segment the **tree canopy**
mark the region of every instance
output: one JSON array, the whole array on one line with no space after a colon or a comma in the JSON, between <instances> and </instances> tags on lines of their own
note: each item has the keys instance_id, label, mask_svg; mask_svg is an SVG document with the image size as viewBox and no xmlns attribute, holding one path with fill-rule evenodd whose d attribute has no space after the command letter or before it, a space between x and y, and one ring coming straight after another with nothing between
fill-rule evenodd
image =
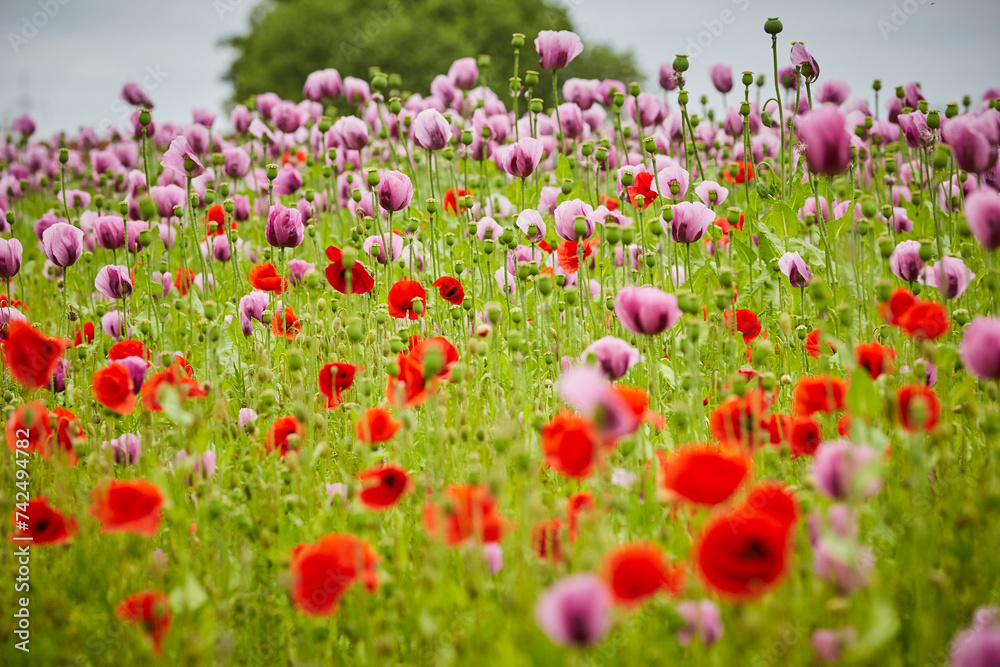
<instances>
[{"instance_id":1,"label":"tree canopy","mask_svg":"<svg viewBox=\"0 0 1000 667\"><path fill-rule=\"evenodd\" d=\"M526 42L520 53L520 76L528 69L539 69L533 41L539 30L573 30L567 10L549 0L383 0L266 0L252 12L250 32L223 42L236 50L236 56L224 78L233 85L233 100L241 101L254 94L273 92L287 99L300 99L306 75L315 70L332 67L347 75L369 80L369 67L377 67L386 74L400 74L404 90L425 94L435 75L445 73L452 62L458 58L488 54L493 63L482 80L505 100L509 99L509 79L513 73L514 57L510 39L515 31L525 34ZM606 45L586 43L585 51L560 75L560 81L570 77L618 79L627 82L642 78L631 53L618 52ZM544 76L535 93L548 101L552 89Z\"/></svg>"}]
</instances>

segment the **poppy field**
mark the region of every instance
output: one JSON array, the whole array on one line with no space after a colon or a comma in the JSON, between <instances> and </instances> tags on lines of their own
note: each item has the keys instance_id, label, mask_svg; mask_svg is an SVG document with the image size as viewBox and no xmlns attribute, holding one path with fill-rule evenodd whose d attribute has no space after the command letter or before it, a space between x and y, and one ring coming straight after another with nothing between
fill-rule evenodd
<instances>
[{"instance_id":1,"label":"poppy field","mask_svg":"<svg viewBox=\"0 0 1000 667\"><path fill-rule=\"evenodd\" d=\"M134 108L129 125L104 136L89 127L44 138L24 115L0 145L0 314L5 450L0 470L4 544L0 663L59 665L537 665L1000 665L1000 387L1000 193L1000 88L935 109L917 82L880 82L861 92L820 72L826 53L813 54L776 18L760 32L774 70L756 74L714 64L710 90L687 90L688 57L661 65L658 89L636 83L560 76L585 47L572 31L512 35L513 53L537 52L542 71L490 71L490 56L459 59L422 92L374 66L367 81L322 69L304 80L301 102L262 91L220 120L212 110L193 109L191 123L161 117L147 91L128 83L120 94ZM487 76L510 78L510 94L501 98L484 85Z\"/></svg>"}]
</instances>

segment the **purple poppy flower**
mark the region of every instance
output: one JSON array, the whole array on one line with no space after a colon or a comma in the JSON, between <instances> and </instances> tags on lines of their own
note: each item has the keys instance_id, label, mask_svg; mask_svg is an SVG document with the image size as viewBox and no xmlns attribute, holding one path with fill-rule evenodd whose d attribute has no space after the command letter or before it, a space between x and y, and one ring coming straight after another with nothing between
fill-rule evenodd
<instances>
[{"instance_id":1,"label":"purple poppy flower","mask_svg":"<svg viewBox=\"0 0 1000 667\"><path fill-rule=\"evenodd\" d=\"M488 567L491 574L495 574L501 570L503 566L503 550L501 544L497 542L488 542L483 544L482 549L483 554L487 562Z\"/></svg>"},{"instance_id":2,"label":"purple poppy flower","mask_svg":"<svg viewBox=\"0 0 1000 667\"><path fill-rule=\"evenodd\" d=\"M202 254L207 259L213 259L220 262L228 262L231 258L231 250L228 238L223 235L213 235L201 243Z\"/></svg>"},{"instance_id":3,"label":"purple poppy flower","mask_svg":"<svg viewBox=\"0 0 1000 667\"><path fill-rule=\"evenodd\" d=\"M677 75L670 62L664 62L659 66L658 77L659 85L666 91L670 91L676 89L677 85Z\"/></svg>"},{"instance_id":4,"label":"purple poppy flower","mask_svg":"<svg viewBox=\"0 0 1000 667\"><path fill-rule=\"evenodd\" d=\"M485 216L476 223L476 231L475 235L477 239L481 241L491 240L498 241L504 228L491 217Z\"/></svg>"},{"instance_id":5,"label":"purple poppy flower","mask_svg":"<svg viewBox=\"0 0 1000 667\"><path fill-rule=\"evenodd\" d=\"M623 249L621 245L615 245L615 266L621 268L626 261L626 253L628 253L628 263L632 270L637 271L640 269L640 260L643 255L644 248L637 244L631 244Z\"/></svg>"},{"instance_id":6,"label":"purple poppy flower","mask_svg":"<svg viewBox=\"0 0 1000 667\"><path fill-rule=\"evenodd\" d=\"M270 208L265 232L265 236L269 244L274 247L292 248L297 247L303 242L305 234L304 225L297 209L286 207L280 204L276 204Z\"/></svg>"},{"instance_id":7,"label":"purple poppy flower","mask_svg":"<svg viewBox=\"0 0 1000 667\"><path fill-rule=\"evenodd\" d=\"M69 363L69 359L60 359L57 364L49 381L48 385L49 389L55 393L60 393L66 390L66 380L68 375Z\"/></svg>"},{"instance_id":8,"label":"purple poppy flower","mask_svg":"<svg viewBox=\"0 0 1000 667\"><path fill-rule=\"evenodd\" d=\"M168 149L164 154L161 163L164 169L172 170L181 175L187 175L192 178L203 175L206 171L193 149L189 145L188 140L185 136L181 135L173 139Z\"/></svg>"},{"instance_id":9,"label":"purple poppy flower","mask_svg":"<svg viewBox=\"0 0 1000 667\"><path fill-rule=\"evenodd\" d=\"M717 642L723 635L723 627L720 609L715 603L707 599L697 601L687 600L678 604L677 611L684 620L685 624L678 631L678 641L683 646L688 646L696 636L704 647L708 647Z\"/></svg>"},{"instance_id":10,"label":"purple poppy flower","mask_svg":"<svg viewBox=\"0 0 1000 667\"><path fill-rule=\"evenodd\" d=\"M523 263L533 263L539 266L545 265L546 255L540 248L533 248L530 246L518 245L512 250L508 251L507 256L506 268L509 274L516 276L518 266Z\"/></svg>"},{"instance_id":11,"label":"purple poppy flower","mask_svg":"<svg viewBox=\"0 0 1000 667\"><path fill-rule=\"evenodd\" d=\"M562 239L575 242L590 238L594 234L595 226L593 219L594 209L581 199L571 199L563 202L556 207L554 213L556 234ZM583 234L577 234L575 227L577 217L585 217L585 229Z\"/></svg>"},{"instance_id":12,"label":"purple poppy flower","mask_svg":"<svg viewBox=\"0 0 1000 667\"><path fill-rule=\"evenodd\" d=\"M832 79L824 82L819 88L817 95L817 101L822 104L831 104L835 106L839 106L849 99L851 88L844 80Z\"/></svg>"},{"instance_id":13,"label":"purple poppy flower","mask_svg":"<svg viewBox=\"0 0 1000 667\"><path fill-rule=\"evenodd\" d=\"M252 408L240 408L238 415L238 422L241 429L245 430L248 425L256 422L258 415Z\"/></svg>"},{"instance_id":14,"label":"purple poppy flower","mask_svg":"<svg viewBox=\"0 0 1000 667\"><path fill-rule=\"evenodd\" d=\"M950 667L991 667L1000 663L1000 623L998 619L1000 613L996 606L985 606L977 609L973 616L973 623L971 627L956 634L950 646Z\"/></svg>"},{"instance_id":15,"label":"purple poppy flower","mask_svg":"<svg viewBox=\"0 0 1000 667\"><path fill-rule=\"evenodd\" d=\"M913 282L917 280L926 262L919 258L920 242L913 240L907 240L899 243L893 251L889 259L890 268L893 274L902 280Z\"/></svg>"},{"instance_id":16,"label":"purple poppy flower","mask_svg":"<svg viewBox=\"0 0 1000 667\"><path fill-rule=\"evenodd\" d=\"M905 140L908 146L912 148L921 148L931 146L934 142L934 135L928 126L926 120L926 115L920 111L914 111L904 114L900 114L897 119L899 126L903 132Z\"/></svg>"},{"instance_id":17,"label":"purple poppy flower","mask_svg":"<svg viewBox=\"0 0 1000 667\"><path fill-rule=\"evenodd\" d=\"M173 210L176 205L186 209L185 192L184 188L174 184L169 184L164 186L152 186L150 189L150 197L157 206L158 214L161 218L168 218L173 216Z\"/></svg>"},{"instance_id":18,"label":"purple poppy flower","mask_svg":"<svg viewBox=\"0 0 1000 667\"><path fill-rule=\"evenodd\" d=\"M1000 318L978 316L964 329L962 341L959 347L959 353L965 369L975 376L986 379L995 379L1000 378Z\"/></svg>"},{"instance_id":19,"label":"purple poppy flower","mask_svg":"<svg viewBox=\"0 0 1000 667\"><path fill-rule=\"evenodd\" d=\"M133 393L138 394L144 382L149 363L141 357L137 356L130 356L115 360L127 369L133 381Z\"/></svg>"},{"instance_id":20,"label":"purple poppy flower","mask_svg":"<svg viewBox=\"0 0 1000 667\"><path fill-rule=\"evenodd\" d=\"M990 250L994 250L1000 247L1000 195L997 191L984 186L968 196L965 202L965 214L970 230L982 246Z\"/></svg>"},{"instance_id":21,"label":"purple poppy flower","mask_svg":"<svg viewBox=\"0 0 1000 667\"><path fill-rule=\"evenodd\" d=\"M790 59L793 66L798 67L802 70L808 69L810 72L801 71L805 81L811 84L817 80L820 72L819 65L815 59L806 49L804 43L800 42L794 42L791 48ZM804 67L808 64L808 68Z\"/></svg>"},{"instance_id":22,"label":"purple poppy flower","mask_svg":"<svg viewBox=\"0 0 1000 667\"><path fill-rule=\"evenodd\" d=\"M296 132L303 124L306 119L304 118L300 108L294 102L282 100L273 107L271 115L275 128L280 131L289 134Z\"/></svg>"},{"instance_id":23,"label":"purple poppy flower","mask_svg":"<svg viewBox=\"0 0 1000 667\"><path fill-rule=\"evenodd\" d=\"M381 264L385 264L390 261L393 262L397 261L401 256L404 244L404 240L398 235L386 232L380 236L378 235L369 236L363 243L363 251L371 256L373 247L378 247L378 253L375 259ZM391 258L387 260L386 251L387 246L391 254Z\"/></svg>"},{"instance_id":24,"label":"purple poppy flower","mask_svg":"<svg viewBox=\"0 0 1000 667\"><path fill-rule=\"evenodd\" d=\"M501 155L501 163L504 171L513 177L525 178L533 174L543 155L544 149L542 141L526 136L505 148Z\"/></svg>"},{"instance_id":25,"label":"purple poppy flower","mask_svg":"<svg viewBox=\"0 0 1000 667\"><path fill-rule=\"evenodd\" d=\"M670 328L680 320L682 314L675 296L652 286L635 287L630 285L623 288L617 294L614 304L614 313L624 328L635 334L648 335L658 335Z\"/></svg>"},{"instance_id":26,"label":"purple poppy flower","mask_svg":"<svg viewBox=\"0 0 1000 667\"><path fill-rule=\"evenodd\" d=\"M581 39L576 33L569 31L556 31L544 30L539 32L534 42L539 58L540 66L546 70L557 70L565 68L569 63L582 53L584 47Z\"/></svg>"},{"instance_id":27,"label":"purple poppy flower","mask_svg":"<svg viewBox=\"0 0 1000 667\"><path fill-rule=\"evenodd\" d=\"M715 215L713 211L700 202L689 202L685 201L672 206L673 217L669 222L661 220L664 231L669 233L673 241L679 243L693 243L699 241L703 236L715 219Z\"/></svg>"},{"instance_id":28,"label":"purple poppy flower","mask_svg":"<svg viewBox=\"0 0 1000 667\"><path fill-rule=\"evenodd\" d=\"M0 278L8 280L18 274L21 266L23 254L23 249L19 240L15 239L6 239L0 238Z\"/></svg>"},{"instance_id":29,"label":"purple poppy flower","mask_svg":"<svg viewBox=\"0 0 1000 667\"><path fill-rule=\"evenodd\" d=\"M612 336L606 336L590 344L583 352L581 359L586 363L592 356L610 380L616 380L623 376L633 366L643 359L638 350L632 347L622 339Z\"/></svg>"},{"instance_id":30,"label":"purple poppy flower","mask_svg":"<svg viewBox=\"0 0 1000 667\"><path fill-rule=\"evenodd\" d=\"M663 196L674 199L676 201L683 201L686 195L690 180L690 174L684 169L678 165L671 165L658 172L656 179L659 183Z\"/></svg>"},{"instance_id":31,"label":"purple poppy flower","mask_svg":"<svg viewBox=\"0 0 1000 667\"><path fill-rule=\"evenodd\" d=\"M345 97L349 103L359 107L368 103L371 99L371 92L369 84L365 81L354 77L348 76L343 81Z\"/></svg>"},{"instance_id":32,"label":"purple poppy flower","mask_svg":"<svg viewBox=\"0 0 1000 667\"><path fill-rule=\"evenodd\" d=\"M779 268L789 280L791 287L798 289L805 287L812 278L812 273L805 262L801 257L798 252L787 252L779 260Z\"/></svg>"},{"instance_id":33,"label":"purple poppy flower","mask_svg":"<svg viewBox=\"0 0 1000 667\"><path fill-rule=\"evenodd\" d=\"M952 148L953 155L958 166L965 171L979 174L987 171L997 164L1000 139L1000 113L994 108L980 114L965 114L954 117L942 126L942 140Z\"/></svg>"},{"instance_id":34,"label":"purple poppy flower","mask_svg":"<svg viewBox=\"0 0 1000 667\"><path fill-rule=\"evenodd\" d=\"M870 446L862 444L854 444L847 440L836 440L822 443L817 449L811 468L812 480L818 491L834 500L846 500L856 495L865 500L876 494L881 487L881 480L872 473L872 465L877 459L877 453Z\"/></svg>"},{"instance_id":35,"label":"purple poppy flower","mask_svg":"<svg viewBox=\"0 0 1000 667\"><path fill-rule=\"evenodd\" d=\"M446 118L436 109L429 108L420 112L413 120L411 126L411 131L414 143L421 148L432 150L441 150L446 146L451 136L450 126Z\"/></svg>"},{"instance_id":36,"label":"purple poppy flower","mask_svg":"<svg viewBox=\"0 0 1000 667\"><path fill-rule=\"evenodd\" d=\"M526 240L533 243L538 243L544 240L546 235L546 226L541 214L536 209L524 209L518 216L515 224L525 235Z\"/></svg>"},{"instance_id":37,"label":"purple poppy flower","mask_svg":"<svg viewBox=\"0 0 1000 667\"><path fill-rule=\"evenodd\" d=\"M815 631L811 638L811 644L817 655L821 664L832 665L840 662L842 649L854 643L857 639L857 634L855 629L850 626L836 630L819 629Z\"/></svg>"},{"instance_id":38,"label":"purple poppy flower","mask_svg":"<svg viewBox=\"0 0 1000 667\"><path fill-rule=\"evenodd\" d=\"M128 267L123 265L108 265L99 270L95 280L95 288L107 298L117 300L126 298L132 294L133 287Z\"/></svg>"},{"instance_id":39,"label":"purple poppy flower","mask_svg":"<svg viewBox=\"0 0 1000 667\"><path fill-rule=\"evenodd\" d=\"M149 109L154 109L154 104L144 89L138 83L130 82L125 84L121 92L121 96L124 101L133 106L143 107Z\"/></svg>"},{"instance_id":40,"label":"purple poppy flower","mask_svg":"<svg viewBox=\"0 0 1000 667\"><path fill-rule=\"evenodd\" d=\"M223 169L223 173L228 177L234 179L239 179L245 177L249 171L251 163L249 154L243 148L233 146L223 150L223 155L225 159Z\"/></svg>"},{"instance_id":41,"label":"purple poppy flower","mask_svg":"<svg viewBox=\"0 0 1000 667\"><path fill-rule=\"evenodd\" d=\"M701 182L695 189L695 193L706 206L713 207L721 205L727 200L729 190L725 187L714 181L706 181Z\"/></svg>"},{"instance_id":42,"label":"purple poppy flower","mask_svg":"<svg viewBox=\"0 0 1000 667\"><path fill-rule=\"evenodd\" d=\"M714 87L721 93L725 94L732 90L733 84L732 68L728 65L722 64L716 64L709 67L709 76Z\"/></svg>"},{"instance_id":43,"label":"purple poppy flower","mask_svg":"<svg viewBox=\"0 0 1000 667\"><path fill-rule=\"evenodd\" d=\"M106 449L110 446L113 450L115 464L126 465L137 465L141 452L141 442L139 436L132 434L124 434L119 437L102 443L102 449Z\"/></svg>"},{"instance_id":44,"label":"purple poppy flower","mask_svg":"<svg viewBox=\"0 0 1000 667\"><path fill-rule=\"evenodd\" d=\"M127 327L127 331L123 332L122 321L122 314L115 310L111 310L102 316L101 321L102 329L105 334L117 341L123 337L128 337L131 332L131 327Z\"/></svg>"},{"instance_id":45,"label":"purple poppy flower","mask_svg":"<svg viewBox=\"0 0 1000 667\"><path fill-rule=\"evenodd\" d=\"M413 195L413 186L408 176L396 170L386 170L380 172L380 178L377 191L379 205L384 211L397 212L410 205Z\"/></svg>"},{"instance_id":46,"label":"purple poppy flower","mask_svg":"<svg viewBox=\"0 0 1000 667\"><path fill-rule=\"evenodd\" d=\"M340 97L343 93L343 83L338 70L331 68L311 72L308 76L303 88L303 98L319 102L320 100Z\"/></svg>"},{"instance_id":47,"label":"purple poppy flower","mask_svg":"<svg viewBox=\"0 0 1000 667\"><path fill-rule=\"evenodd\" d=\"M65 202L68 207L73 210L81 210L86 208L91 201L91 195L85 191L70 189L69 190L61 191L56 194L56 198L58 202Z\"/></svg>"},{"instance_id":48,"label":"purple poppy flower","mask_svg":"<svg viewBox=\"0 0 1000 667\"><path fill-rule=\"evenodd\" d=\"M925 266L918 278L918 283L936 287L945 299L957 298L962 295L975 275L959 257L944 257L933 265Z\"/></svg>"},{"instance_id":49,"label":"purple poppy flower","mask_svg":"<svg viewBox=\"0 0 1000 667\"><path fill-rule=\"evenodd\" d=\"M555 643L566 646L587 646L600 642L608 632L611 622L611 597L605 583L598 577L588 572L567 577L545 590L536 603L535 610L536 621L545 634Z\"/></svg>"},{"instance_id":50,"label":"purple poppy flower","mask_svg":"<svg viewBox=\"0 0 1000 667\"><path fill-rule=\"evenodd\" d=\"M586 110L591 108L599 95L599 81L592 79L571 78L564 82L562 90L563 96L567 101L575 104L582 110Z\"/></svg>"},{"instance_id":51,"label":"purple poppy flower","mask_svg":"<svg viewBox=\"0 0 1000 667\"><path fill-rule=\"evenodd\" d=\"M60 222L68 222L68 221L55 215L53 211L50 210L45 213L37 220L33 226L33 230L38 240L42 239L45 231L50 227Z\"/></svg>"},{"instance_id":52,"label":"purple poppy flower","mask_svg":"<svg viewBox=\"0 0 1000 667\"><path fill-rule=\"evenodd\" d=\"M331 129L332 136L339 145L349 150L359 150L367 145L369 141L368 130L363 120L354 116L346 116L337 120L333 125Z\"/></svg>"},{"instance_id":53,"label":"purple poppy flower","mask_svg":"<svg viewBox=\"0 0 1000 667\"><path fill-rule=\"evenodd\" d=\"M595 420L601 436L610 439L616 439L635 433L640 423L635 413L621 395L614 391L600 368L584 364L577 364L566 368L561 375L558 386L561 397L580 415Z\"/></svg>"},{"instance_id":54,"label":"purple poppy flower","mask_svg":"<svg viewBox=\"0 0 1000 667\"><path fill-rule=\"evenodd\" d=\"M456 88L466 91L473 89L475 87L479 77L479 72L476 59L471 57L466 57L454 61L450 67L447 75L449 80Z\"/></svg>"},{"instance_id":55,"label":"purple poppy flower","mask_svg":"<svg viewBox=\"0 0 1000 667\"><path fill-rule=\"evenodd\" d=\"M926 99L921 90L919 85L915 82L911 81L904 85L904 96L902 102L905 107L909 107L915 109L918 107L920 101L924 101Z\"/></svg>"},{"instance_id":56,"label":"purple poppy flower","mask_svg":"<svg viewBox=\"0 0 1000 667\"><path fill-rule=\"evenodd\" d=\"M97 217L93 223L93 230L98 245L106 249L117 250L125 247L126 239L126 235L125 222L121 217L112 215Z\"/></svg>"},{"instance_id":57,"label":"purple poppy flower","mask_svg":"<svg viewBox=\"0 0 1000 667\"><path fill-rule=\"evenodd\" d=\"M798 134L805 145L805 155L811 172L818 174L837 175L846 170L850 163L851 138L847 131L845 118L837 108L828 106L816 109L805 114L798 118L797 123Z\"/></svg>"},{"instance_id":58,"label":"purple poppy flower","mask_svg":"<svg viewBox=\"0 0 1000 667\"><path fill-rule=\"evenodd\" d=\"M303 185L303 180L301 175L295 167L290 164L286 164L280 170L273 182L273 190L275 195L281 196L293 194Z\"/></svg>"}]
</instances>

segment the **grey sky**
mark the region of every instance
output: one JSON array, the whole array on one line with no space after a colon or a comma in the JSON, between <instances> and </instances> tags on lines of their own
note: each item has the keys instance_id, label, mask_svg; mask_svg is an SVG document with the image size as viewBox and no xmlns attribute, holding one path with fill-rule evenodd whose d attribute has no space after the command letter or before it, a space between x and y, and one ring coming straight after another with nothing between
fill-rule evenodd
<instances>
[{"instance_id":1,"label":"grey sky","mask_svg":"<svg viewBox=\"0 0 1000 667\"><path fill-rule=\"evenodd\" d=\"M732 64L737 78L744 69L771 74L769 39L762 30L766 16L780 16L786 29L779 37L779 65L785 65L791 40L804 41L821 66L821 80L836 78L849 82L853 94L871 98L871 79L880 77L887 89L910 80L920 81L931 104L939 107L968 93L977 100L986 88L1000 85L996 64L1000 61L1000 1L988 0L709 0L681 3L658 0L561 0L568 6L583 38L631 47L653 86L659 63L682 51L692 56L687 88L695 93L712 93L706 71L716 62ZM220 78L233 54L215 45L220 38L245 31L254 0L2 0L0 8L0 126L5 126L27 104L43 133L108 122L124 122L123 107L115 102L125 81L145 82L157 106L157 117L188 122L191 107L220 108L229 91Z\"/></svg>"}]
</instances>

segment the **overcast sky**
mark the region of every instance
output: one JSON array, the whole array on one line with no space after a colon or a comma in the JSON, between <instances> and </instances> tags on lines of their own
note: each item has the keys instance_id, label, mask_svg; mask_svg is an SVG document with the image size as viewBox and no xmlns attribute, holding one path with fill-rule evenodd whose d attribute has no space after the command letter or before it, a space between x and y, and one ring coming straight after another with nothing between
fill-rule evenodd
<instances>
[{"instance_id":1,"label":"overcast sky","mask_svg":"<svg viewBox=\"0 0 1000 667\"><path fill-rule=\"evenodd\" d=\"M732 65L737 76L746 69L771 74L770 43L762 27L766 16L780 16L785 26L779 40L779 66L787 65L790 42L803 41L820 64L821 80L839 78L851 84L853 94L871 98L871 79L881 78L887 91L909 80L919 81L932 105L941 107L967 93L977 99L987 87L1000 86L1000 2L989 0L707 0L683 3L655 0L564 0L584 40L602 41L631 48L653 86L660 62L672 60L674 53L688 53L691 61L687 87L694 93L711 92L706 72L710 65L720 62ZM193 106L220 109L230 90L221 79L233 53L217 45L219 39L245 31L254 0L1 0L0 5L0 126L7 127L12 116L28 109L37 120L41 133L127 119L117 101L122 85L129 80L144 83L156 103L157 117L188 122Z\"/></svg>"}]
</instances>

